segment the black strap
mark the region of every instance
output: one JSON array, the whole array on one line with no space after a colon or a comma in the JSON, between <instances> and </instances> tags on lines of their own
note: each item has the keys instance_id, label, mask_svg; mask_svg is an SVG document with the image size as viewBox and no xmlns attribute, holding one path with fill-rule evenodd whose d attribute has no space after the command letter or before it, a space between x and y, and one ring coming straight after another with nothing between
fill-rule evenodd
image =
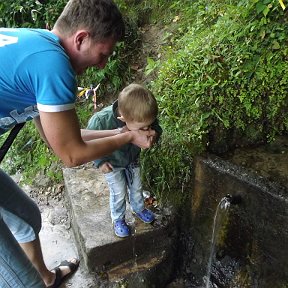
<instances>
[{"instance_id":1,"label":"black strap","mask_svg":"<svg viewBox=\"0 0 288 288\"><path fill-rule=\"evenodd\" d=\"M13 142L19 132L24 125L25 123L26 122L22 123L16 124L10 132L4 143L2 145L0 149L0 163L1 163L3 159Z\"/></svg>"}]
</instances>

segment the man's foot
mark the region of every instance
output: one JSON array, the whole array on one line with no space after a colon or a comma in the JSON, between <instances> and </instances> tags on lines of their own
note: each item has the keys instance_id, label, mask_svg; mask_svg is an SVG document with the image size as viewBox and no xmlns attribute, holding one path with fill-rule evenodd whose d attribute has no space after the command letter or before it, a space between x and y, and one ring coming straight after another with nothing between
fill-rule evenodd
<instances>
[{"instance_id":1,"label":"man's foot","mask_svg":"<svg viewBox=\"0 0 288 288\"><path fill-rule=\"evenodd\" d=\"M66 260L62 261L59 265L52 269L51 272L55 274L55 276L54 280L51 284L46 287L49 288L57 288L62 284L65 279L76 271L79 265L80 261L79 259L73 258L68 261Z\"/></svg>"}]
</instances>

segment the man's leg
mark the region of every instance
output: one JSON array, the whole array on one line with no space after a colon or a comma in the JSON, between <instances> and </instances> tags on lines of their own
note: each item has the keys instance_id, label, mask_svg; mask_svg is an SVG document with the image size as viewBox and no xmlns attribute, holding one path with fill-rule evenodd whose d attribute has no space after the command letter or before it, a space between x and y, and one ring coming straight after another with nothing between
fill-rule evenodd
<instances>
[{"instance_id":1,"label":"man's leg","mask_svg":"<svg viewBox=\"0 0 288 288\"><path fill-rule=\"evenodd\" d=\"M39 238L38 236L35 240L27 243L20 243L20 245L29 259L33 264L35 268L36 268L47 287L51 286L54 282L56 276L53 270L52 272L48 270L44 262L43 257L42 251ZM67 266L61 266L60 268L62 277L63 277L71 272L70 268ZM70 260L69 261L77 265L78 261L75 257L74 258Z\"/></svg>"},{"instance_id":2,"label":"man's leg","mask_svg":"<svg viewBox=\"0 0 288 288\"><path fill-rule=\"evenodd\" d=\"M0 207L3 217L1 218L7 229L8 228L10 235L13 235L15 245L11 248L13 256L13 252L14 246L17 246L21 253L25 252L27 258L31 261L33 265L39 273L47 286L49 286L54 283L55 277L55 271L52 272L48 270L44 262L42 252L38 235L41 228L41 217L40 212L37 206L16 184L7 174L0 169ZM62 277L66 275L72 270L67 266L60 267ZM23 265L21 269L30 273L30 267ZM71 262L78 265L78 259L72 259ZM2 241L0 241L0 250L2 247ZM22 248L21 250L18 243L20 243ZM14 253L18 255L18 251ZM29 285L23 287L30 287ZM8 241L7 244L9 246Z\"/></svg>"},{"instance_id":3,"label":"man's leg","mask_svg":"<svg viewBox=\"0 0 288 288\"><path fill-rule=\"evenodd\" d=\"M42 288L46 287L40 276L24 253L5 223L2 218L0 212L0 288Z\"/></svg>"},{"instance_id":4,"label":"man's leg","mask_svg":"<svg viewBox=\"0 0 288 288\"><path fill-rule=\"evenodd\" d=\"M36 269L39 273L46 285L44 286L49 286L53 284L55 280L55 273L48 270L44 262L42 251L39 238L34 232L31 226L17 216L11 213L5 209L0 207L0 212L3 217L3 220L13 235L16 240L17 246L21 246L22 250L23 250L30 261ZM66 275L70 272L70 267L64 266L60 268L62 277ZM72 259L71 262L77 264L76 259ZM24 265L24 271L26 268Z\"/></svg>"},{"instance_id":5,"label":"man's leg","mask_svg":"<svg viewBox=\"0 0 288 288\"><path fill-rule=\"evenodd\" d=\"M25 243L19 243L21 247L33 265L39 273L44 282L45 282L46 286L49 286L53 284L55 279L55 274L48 270L44 262L41 248L40 243L38 236L37 237L34 241L33 241Z\"/></svg>"}]
</instances>

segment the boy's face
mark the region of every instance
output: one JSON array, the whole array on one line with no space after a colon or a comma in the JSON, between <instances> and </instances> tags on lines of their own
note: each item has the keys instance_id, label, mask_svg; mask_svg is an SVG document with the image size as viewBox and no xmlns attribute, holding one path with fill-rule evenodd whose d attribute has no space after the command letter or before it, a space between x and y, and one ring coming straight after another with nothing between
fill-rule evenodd
<instances>
[{"instance_id":1,"label":"boy's face","mask_svg":"<svg viewBox=\"0 0 288 288\"><path fill-rule=\"evenodd\" d=\"M118 119L126 123L127 128L131 131L139 130L143 130L145 131L149 130L151 125L155 120L151 120L142 122L130 121L126 121L124 117L122 116L121 115Z\"/></svg>"},{"instance_id":2,"label":"boy's face","mask_svg":"<svg viewBox=\"0 0 288 288\"><path fill-rule=\"evenodd\" d=\"M146 131L150 129L150 125L155 121L150 122L152 121L146 122L136 122L132 121L130 122L126 122L126 124L127 128L131 131L136 130L142 130Z\"/></svg>"}]
</instances>

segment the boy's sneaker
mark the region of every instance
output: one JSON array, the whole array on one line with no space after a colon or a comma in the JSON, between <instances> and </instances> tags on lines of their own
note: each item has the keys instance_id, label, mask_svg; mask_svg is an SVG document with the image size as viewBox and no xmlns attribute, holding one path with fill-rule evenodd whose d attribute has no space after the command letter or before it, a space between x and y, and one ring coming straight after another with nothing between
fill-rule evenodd
<instances>
[{"instance_id":1,"label":"boy's sneaker","mask_svg":"<svg viewBox=\"0 0 288 288\"><path fill-rule=\"evenodd\" d=\"M143 211L138 213L134 212L134 216L135 214L139 219L145 223L150 223L154 221L155 219L154 213L151 211L145 208Z\"/></svg>"},{"instance_id":2,"label":"boy's sneaker","mask_svg":"<svg viewBox=\"0 0 288 288\"><path fill-rule=\"evenodd\" d=\"M128 225L127 224L124 219L119 219L121 220L116 220L114 223L114 232L118 237L123 238L128 237L130 234L130 229Z\"/></svg>"}]
</instances>

